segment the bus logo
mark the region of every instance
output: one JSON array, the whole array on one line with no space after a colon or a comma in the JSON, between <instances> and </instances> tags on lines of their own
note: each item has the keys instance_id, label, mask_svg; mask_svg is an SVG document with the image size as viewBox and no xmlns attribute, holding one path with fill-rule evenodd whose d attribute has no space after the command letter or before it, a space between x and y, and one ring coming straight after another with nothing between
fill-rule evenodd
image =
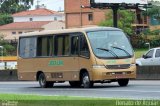
<instances>
[{"instance_id":1,"label":"bus logo","mask_svg":"<svg viewBox=\"0 0 160 106\"><path fill-rule=\"evenodd\" d=\"M48 66L63 66L64 64L65 63L61 60L50 60Z\"/></svg>"}]
</instances>

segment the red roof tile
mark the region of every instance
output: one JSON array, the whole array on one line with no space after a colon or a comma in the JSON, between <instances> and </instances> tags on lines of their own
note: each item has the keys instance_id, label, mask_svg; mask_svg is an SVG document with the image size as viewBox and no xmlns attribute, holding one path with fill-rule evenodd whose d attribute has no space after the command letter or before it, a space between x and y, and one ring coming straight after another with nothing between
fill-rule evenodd
<instances>
[{"instance_id":1,"label":"red roof tile","mask_svg":"<svg viewBox=\"0 0 160 106\"><path fill-rule=\"evenodd\" d=\"M17 22L4 25L0 26L0 30L11 29L36 29L40 28L45 25L53 21L34 21L32 22Z\"/></svg>"},{"instance_id":2,"label":"red roof tile","mask_svg":"<svg viewBox=\"0 0 160 106\"><path fill-rule=\"evenodd\" d=\"M40 9L32 10L23 11L18 13L16 13L12 15L13 17L16 16L26 16L39 15L52 15L56 13L58 13L58 12L50 10L43 8Z\"/></svg>"}]
</instances>

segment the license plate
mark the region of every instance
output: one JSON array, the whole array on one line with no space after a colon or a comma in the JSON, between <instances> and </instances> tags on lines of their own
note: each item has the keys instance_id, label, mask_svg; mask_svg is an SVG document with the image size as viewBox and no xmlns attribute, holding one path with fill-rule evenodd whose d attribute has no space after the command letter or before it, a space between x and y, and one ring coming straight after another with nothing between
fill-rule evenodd
<instances>
[{"instance_id":1,"label":"license plate","mask_svg":"<svg viewBox=\"0 0 160 106\"><path fill-rule=\"evenodd\" d=\"M115 74L116 78L125 78L125 75L121 74L117 74L116 76Z\"/></svg>"}]
</instances>

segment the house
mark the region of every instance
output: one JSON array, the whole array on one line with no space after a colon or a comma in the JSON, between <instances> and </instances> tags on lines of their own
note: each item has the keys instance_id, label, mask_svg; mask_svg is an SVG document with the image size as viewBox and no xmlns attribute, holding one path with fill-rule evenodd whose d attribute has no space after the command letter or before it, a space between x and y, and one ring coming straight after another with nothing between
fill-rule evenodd
<instances>
[{"instance_id":1,"label":"house","mask_svg":"<svg viewBox=\"0 0 160 106\"><path fill-rule=\"evenodd\" d=\"M50 10L44 8L40 8L40 9L33 10L29 10L13 14L12 16L14 20L14 22L9 24L0 26L0 36L3 36L5 40L10 41L16 41L19 37L19 35L24 33L36 31L49 30L64 29L65 27L65 18L64 13L60 12L58 12Z\"/></svg>"},{"instance_id":2,"label":"house","mask_svg":"<svg viewBox=\"0 0 160 106\"><path fill-rule=\"evenodd\" d=\"M13 14L12 16L14 20L14 22L22 22L37 21L63 21L65 20L64 13L60 12L58 12L50 10L43 8L38 8L40 9L32 10L24 11L17 13Z\"/></svg>"}]
</instances>

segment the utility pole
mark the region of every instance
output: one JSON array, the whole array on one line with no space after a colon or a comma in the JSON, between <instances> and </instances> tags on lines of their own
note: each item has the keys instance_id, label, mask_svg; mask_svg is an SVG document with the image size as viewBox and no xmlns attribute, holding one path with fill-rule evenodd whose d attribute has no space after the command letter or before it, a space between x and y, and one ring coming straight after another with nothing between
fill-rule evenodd
<instances>
[{"instance_id":1,"label":"utility pole","mask_svg":"<svg viewBox=\"0 0 160 106\"><path fill-rule=\"evenodd\" d=\"M117 16L118 12L117 14L119 7L120 6L116 5L112 7L111 6L113 13L113 26L117 28L118 26L118 18Z\"/></svg>"}]
</instances>

